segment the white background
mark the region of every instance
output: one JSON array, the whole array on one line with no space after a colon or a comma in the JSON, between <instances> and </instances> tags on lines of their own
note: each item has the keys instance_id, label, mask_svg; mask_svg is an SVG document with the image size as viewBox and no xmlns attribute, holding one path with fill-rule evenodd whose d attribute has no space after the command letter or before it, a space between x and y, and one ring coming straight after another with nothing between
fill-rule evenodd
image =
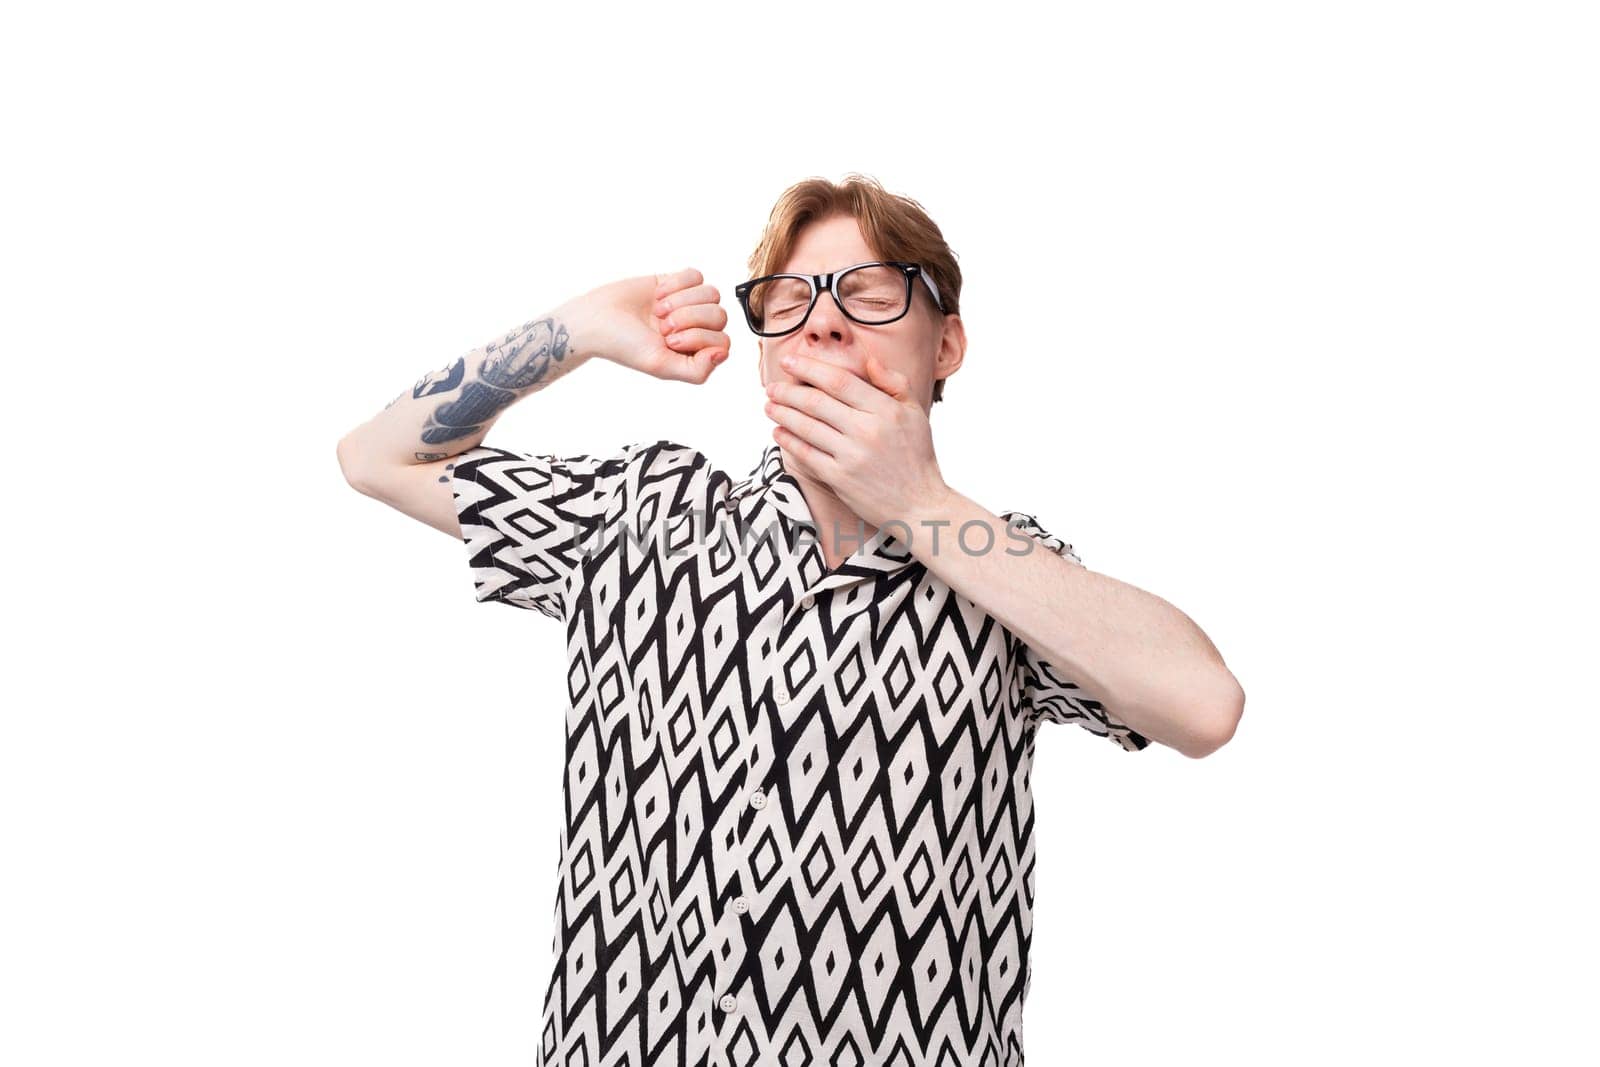
<instances>
[{"instance_id":1,"label":"white background","mask_svg":"<svg viewBox=\"0 0 1600 1067\"><path fill-rule=\"evenodd\" d=\"M1163 747L1132 755L1074 728L1046 727L1038 751L1039 902L1025 1044L1039 1064L1595 1063L1596 939L1593 438L1597 273L1596 36L1580 4L1340 2L928 8L693 4L630 9L312 4L29 6L0 26L4 111L4 348L11 386L7 692L0 752L0 1059L8 1064L531 1064L550 961L565 690L558 622L474 600L462 546L345 485L334 444L422 374L598 283L695 265L731 299L774 200L794 180L863 171L927 207L961 258L968 358L931 417L945 480L992 510L1025 509L1075 545L1089 567L1171 600L1207 631L1248 693L1233 743L1198 762ZM769 439L751 337L735 319L733 357L701 388L597 364L507 412L487 442L573 454L663 438L691 441L728 470L747 471Z\"/></svg>"}]
</instances>

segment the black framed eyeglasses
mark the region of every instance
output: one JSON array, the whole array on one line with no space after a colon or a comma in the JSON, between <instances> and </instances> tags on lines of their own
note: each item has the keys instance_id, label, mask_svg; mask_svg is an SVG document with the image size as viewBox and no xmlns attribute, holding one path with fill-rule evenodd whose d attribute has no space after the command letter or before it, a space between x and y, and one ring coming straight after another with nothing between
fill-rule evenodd
<instances>
[{"instance_id":1,"label":"black framed eyeglasses","mask_svg":"<svg viewBox=\"0 0 1600 1067\"><path fill-rule=\"evenodd\" d=\"M750 328L757 336L772 337L790 333L805 325L821 291L829 291L845 316L862 325L884 325L902 318L909 312L915 278L923 278L938 310L943 311L942 299L932 278L917 264L898 261L874 261L850 266L828 274L814 275L788 273L765 276L736 285L735 292Z\"/></svg>"}]
</instances>

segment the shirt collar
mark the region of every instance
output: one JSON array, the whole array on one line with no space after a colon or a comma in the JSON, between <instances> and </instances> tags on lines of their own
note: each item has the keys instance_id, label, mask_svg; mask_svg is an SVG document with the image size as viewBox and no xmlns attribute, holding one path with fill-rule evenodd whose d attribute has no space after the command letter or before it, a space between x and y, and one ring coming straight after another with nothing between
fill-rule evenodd
<instances>
[{"instance_id":1,"label":"shirt collar","mask_svg":"<svg viewBox=\"0 0 1600 1067\"><path fill-rule=\"evenodd\" d=\"M803 525L815 525L797 479L784 467L780 448L775 442L765 447L758 461L745 481L752 500L768 503L794 522Z\"/></svg>"}]
</instances>

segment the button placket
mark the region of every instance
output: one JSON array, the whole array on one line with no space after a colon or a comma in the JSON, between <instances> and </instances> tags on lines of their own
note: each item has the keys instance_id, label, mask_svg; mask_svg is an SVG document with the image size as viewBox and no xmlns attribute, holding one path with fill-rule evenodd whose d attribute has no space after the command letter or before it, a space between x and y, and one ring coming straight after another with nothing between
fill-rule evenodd
<instances>
[{"instance_id":1,"label":"button placket","mask_svg":"<svg viewBox=\"0 0 1600 1067\"><path fill-rule=\"evenodd\" d=\"M734 949L731 955L717 954L713 990L720 986L723 992L714 995L713 1007L725 1015L740 1010L740 997L735 991L741 987L743 967L752 958L744 918L751 911L751 900L746 894L750 877L750 843L755 839L750 822L769 800L765 790L750 784L760 780L760 738L766 736L763 721L766 717L759 707L752 719L740 719L740 775L746 788L743 797L743 814L735 819L734 840L729 843L728 861L734 866L730 877L724 882L723 892L733 891L735 896L721 896L722 907L718 922L727 924L723 935ZM780 662L776 647L783 617L775 615L771 636L773 645L767 656L769 666ZM780 675L774 670L772 683L781 691Z\"/></svg>"}]
</instances>

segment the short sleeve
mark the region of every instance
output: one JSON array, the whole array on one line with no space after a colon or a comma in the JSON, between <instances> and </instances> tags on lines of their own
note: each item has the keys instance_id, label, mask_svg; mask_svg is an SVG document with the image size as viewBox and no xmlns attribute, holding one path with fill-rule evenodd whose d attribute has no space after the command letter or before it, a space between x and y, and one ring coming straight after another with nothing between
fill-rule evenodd
<instances>
[{"instance_id":1,"label":"short sleeve","mask_svg":"<svg viewBox=\"0 0 1600 1067\"><path fill-rule=\"evenodd\" d=\"M1125 750L1138 751L1150 746L1150 740L1111 717L1102 704L1088 696L1076 684L1024 643L1020 643L1020 651L1017 660L1022 696L1022 711L1034 722L1074 723L1097 735L1108 738ZM1007 536L1014 544L1016 536L1025 535L1081 567L1085 565L1071 544L1045 530L1030 513L1007 511L999 514L1009 523Z\"/></svg>"},{"instance_id":2,"label":"short sleeve","mask_svg":"<svg viewBox=\"0 0 1600 1067\"><path fill-rule=\"evenodd\" d=\"M454 460L451 488L478 602L497 601L559 619L565 618L565 585L585 556L598 552L608 540L608 531L618 525L630 469L645 446L629 444L610 456L535 454L482 444L463 453Z\"/></svg>"}]
</instances>

